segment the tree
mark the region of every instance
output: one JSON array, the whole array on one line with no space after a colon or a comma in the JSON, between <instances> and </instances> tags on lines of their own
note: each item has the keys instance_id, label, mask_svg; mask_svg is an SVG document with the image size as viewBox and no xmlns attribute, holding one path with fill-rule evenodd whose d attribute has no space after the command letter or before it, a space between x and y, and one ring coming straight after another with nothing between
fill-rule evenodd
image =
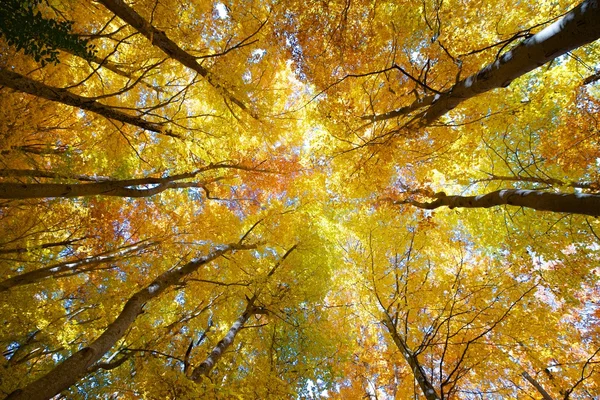
<instances>
[{"instance_id":1,"label":"tree","mask_svg":"<svg viewBox=\"0 0 600 400\"><path fill-rule=\"evenodd\" d=\"M0 391L10 399L85 398L390 398L439 399L502 398L593 398L600 394L599 274L600 240L598 97L600 6L595 0L530 3L435 1L253 1L194 2L101 0L95 1L7 2L15 10L2 26L0 75L0 344L3 353ZM32 31L42 25L59 29L40 36ZM37 23L18 29L23 18Z\"/></svg>"},{"instance_id":2,"label":"tree","mask_svg":"<svg viewBox=\"0 0 600 400\"><path fill-rule=\"evenodd\" d=\"M434 201L427 203L420 202L412 200L394 201L393 204L409 204L424 209L432 210L444 206L451 208L461 207L468 208L475 208L479 207L486 208L507 205L526 207L541 211L549 211L596 216L600 216L600 196L592 194L572 193L554 193L541 191L512 189L504 189L476 196L457 196L447 195L442 192L433 194Z\"/></svg>"}]
</instances>

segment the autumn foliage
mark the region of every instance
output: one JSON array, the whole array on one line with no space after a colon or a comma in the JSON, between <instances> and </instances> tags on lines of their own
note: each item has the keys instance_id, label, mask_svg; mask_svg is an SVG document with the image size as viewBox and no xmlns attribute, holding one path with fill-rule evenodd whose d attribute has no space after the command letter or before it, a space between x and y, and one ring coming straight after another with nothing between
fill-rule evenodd
<instances>
[{"instance_id":1,"label":"autumn foliage","mask_svg":"<svg viewBox=\"0 0 600 400\"><path fill-rule=\"evenodd\" d=\"M9 399L234 399L585 399L600 398L600 80L600 5L597 0L520 2L504 1L295 1L50 0L8 3L0 8L0 231L0 394Z\"/></svg>"}]
</instances>

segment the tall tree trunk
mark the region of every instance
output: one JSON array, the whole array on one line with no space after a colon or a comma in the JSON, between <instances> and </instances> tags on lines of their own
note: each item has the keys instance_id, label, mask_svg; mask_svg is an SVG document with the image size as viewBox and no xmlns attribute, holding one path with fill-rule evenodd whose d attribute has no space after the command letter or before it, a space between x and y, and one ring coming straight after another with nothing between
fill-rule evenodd
<instances>
[{"instance_id":1,"label":"tall tree trunk","mask_svg":"<svg viewBox=\"0 0 600 400\"><path fill-rule=\"evenodd\" d=\"M20 199L61 197L67 198L93 196L99 195L108 196L137 198L148 197L155 195L165 190L170 189L197 187L202 187L207 183L203 182L177 182L175 181L195 177L199 172L185 173L163 178L143 178L124 180L113 180L89 183L60 184L48 183L40 183L28 184L20 183L0 182L0 199ZM156 185L155 187L149 188L134 188L143 185Z\"/></svg>"},{"instance_id":2,"label":"tall tree trunk","mask_svg":"<svg viewBox=\"0 0 600 400\"><path fill-rule=\"evenodd\" d=\"M523 370L522 375L531 385L535 387L537 391L541 394L543 399L546 400L553 400L553 399L547 391L543 388L539 382L532 377L525 371L524 372Z\"/></svg>"},{"instance_id":3,"label":"tall tree trunk","mask_svg":"<svg viewBox=\"0 0 600 400\"><path fill-rule=\"evenodd\" d=\"M100 265L120 260L129 255L130 253L145 249L157 243L151 242L146 243L140 242L133 245L126 246L118 250L110 251L80 260L64 262L41 268L22 274L6 279L0 283L0 293L7 291L15 287L32 284L51 277L56 279L66 277L96 269Z\"/></svg>"},{"instance_id":4,"label":"tall tree trunk","mask_svg":"<svg viewBox=\"0 0 600 400\"><path fill-rule=\"evenodd\" d=\"M156 28L143 18L131 7L121 0L99 0L99 2L116 15L150 40L152 44L160 48L166 54L170 57L176 60L185 66L195 71L204 78L216 89L237 106L244 111L250 114L254 118L258 118L242 101L238 99L226 88L220 83L210 71L198 63L196 58L181 48L162 31Z\"/></svg>"},{"instance_id":5,"label":"tall tree trunk","mask_svg":"<svg viewBox=\"0 0 600 400\"><path fill-rule=\"evenodd\" d=\"M560 212L596 216L600 216L600 195L573 193L555 193L533 190L511 189L504 189L477 196L461 196L447 195L443 192L432 195L436 200L428 203L411 200L394 201L393 204L409 204L424 209L436 209L440 207L459 208L488 208L503 205L513 205L543 211Z\"/></svg>"},{"instance_id":6,"label":"tall tree trunk","mask_svg":"<svg viewBox=\"0 0 600 400\"><path fill-rule=\"evenodd\" d=\"M178 182L182 180L193 178L206 171L221 169L229 169L260 173L279 173L269 170L240 165L223 163L212 163L194 171L158 178L151 177L122 180L116 180L103 176L96 176L61 174L50 171L37 170L11 169L0 170L0 177L9 177L16 178L21 177L67 179L91 183L36 183L30 184L26 183L0 182L0 199L24 199L62 197L67 198L93 196L100 195L107 196L137 198L148 197L155 195L169 189L202 188L208 196L206 185L224 179L220 176L203 181L191 182ZM147 185L157 185L150 188L141 188Z\"/></svg>"},{"instance_id":7,"label":"tall tree trunk","mask_svg":"<svg viewBox=\"0 0 600 400\"><path fill-rule=\"evenodd\" d=\"M140 117L127 114L110 106L105 105L91 98L80 96L62 88L54 87L45 84L31 79L7 69L0 68L0 85L8 87L18 91L26 93L52 101L75 107L95 113L110 119L119 121L151 131L173 137L181 138L168 130L163 128L161 124L150 122L145 120Z\"/></svg>"},{"instance_id":8,"label":"tall tree trunk","mask_svg":"<svg viewBox=\"0 0 600 400\"><path fill-rule=\"evenodd\" d=\"M120 314L105 330L100 336L86 347L72 355L44 376L24 387L15 391L8 396L6 400L47 400L68 388L87 375L94 365L98 361L123 337L138 315L142 313L144 304L152 299L157 297L170 287L177 283L184 277L196 271L202 266L231 251L252 249L256 248L257 244L247 245L237 243L217 247L212 253L194 260L178 268L166 271L155 279L147 286L136 293L126 302Z\"/></svg>"},{"instance_id":9,"label":"tall tree trunk","mask_svg":"<svg viewBox=\"0 0 600 400\"><path fill-rule=\"evenodd\" d=\"M409 106L382 114L362 117L364 120L379 121L406 115L417 109L427 107L415 122L416 126L428 126L466 100L496 88L507 87L515 79L574 49L597 40L600 36L600 9L599 0L585 0L561 19L531 37L524 40L515 48L505 53L494 62L485 67L477 73L460 81L449 89L439 94L424 97Z\"/></svg>"},{"instance_id":10,"label":"tall tree trunk","mask_svg":"<svg viewBox=\"0 0 600 400\"><path fill-rule=\"evenodd\" d=\"M393 322L386 313L382 322L386 327L391 335L394 342L402 354L409 365L417 382L419 385L424 395L427 400L440 400L440 398L432 384L425 374L418 360L416 355L411 352L404 341L398 333Z\"/></svg>"},{"instance_id":11,"label":"tall tree trunk","mask_svg":"<svg viewBox=\"0 0 600 400\"><path fill-rule=\"evenodd\" d=\"M252 315L259 314L266 314L266 310L262 307L254 305L264 287L259 288L256 292L248 301L246 308L242 314L234 323L223 339L219 341L210 354L199 366L194 369L190 378L195 382L199 382L202 376L207 376L225 352L232 344L238 332L244 327L246 322ZM287 251L271 269L266 276L267 281L271 278L291 253L298 248L298 244L295 244Z\"/></svg>"},{"instance_id":12,"label":"tall tree trunk","mask_svg":"<svg viewBox=\"0 0 600 400\"><path fill-rule=\"evenodd\" d=\"M44 183L34 184L4 183L0 183L0 199L23 199L64 197L62 198L84 197L100 195L118 197L139 198L150 197L169 189L196 188L203 188L205 183L199 182L166 182L157 184L154 188L140 189L131 188L132 185L122 184L118 181L81 184L48 184ZM155 184L149 177L149 182L135 184L138 185L144 185Z\"/></svg>"},{"instance_id":13,"label":"tall tree trunk","mask_svg":"<svg viewBox=\"0 0 600 400\"><path fill-rule=\"evenodd\" d=\"M253 314L264 313L264 309L253 305L255 297L249 301L247 306L241 316L237 318L223 339L221 339L213 349L208 357L197 367L192 371L191 379L196 382L200 382L201 378L208 375L213 368L233 342L236 336L245 325L248 320Z\"/></svg>"}]
</instances>

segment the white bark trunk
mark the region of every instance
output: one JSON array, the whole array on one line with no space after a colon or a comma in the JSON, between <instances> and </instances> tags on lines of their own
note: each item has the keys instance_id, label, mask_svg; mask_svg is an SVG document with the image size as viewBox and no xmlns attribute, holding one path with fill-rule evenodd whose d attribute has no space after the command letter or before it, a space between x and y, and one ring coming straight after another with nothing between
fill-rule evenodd
<instances>
[{"instance_id":1,"label":"white bark trunk","mask_svg":"<svg viewBox=\"0 0 600 400\"><path fill-rule=\"evenodd\" d=\"M236 336L246 323L253 313L253 307L249 305L244 312L232 325L228 332L223 339L219 341L213 349L208 357L197 367L192 371L191 379L196 382L200 381L202 376L207 376L233 342Z\"/></svg>"}]
</instances>

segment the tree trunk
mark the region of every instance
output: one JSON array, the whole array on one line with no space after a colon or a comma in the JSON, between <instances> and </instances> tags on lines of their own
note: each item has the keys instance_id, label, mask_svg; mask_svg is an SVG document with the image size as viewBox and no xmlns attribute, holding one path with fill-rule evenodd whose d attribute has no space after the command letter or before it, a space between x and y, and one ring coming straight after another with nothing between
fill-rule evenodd
<instances>
[{"instance_id":1,"label":"tree trunk","mask_svg":"<svg viewBox=\"0 0 600 400\"><path fill-rule=\"evenodd\" d=\"M138 243L113 251L105 252L98 255L79 260L64 262L41 268L22 274L6 279L0 283L0 293L7 291L15 287L36 283L46 278L52 277L56 279L66 277L96 269L96 266L120 260L125 256L133 252L147 248L155 244L153 241L148 243Z\"/></svg>"},{"instance_id":2,"label":"tree trunk","mask_svg":"<svg viewBox=\"0 0 600 400\"><path fill-rule=\"evenodd\" d=\"M239 331L243 328L250 317L255 314L262 312L262 308L253 306L255 296L248 304L241 316L237 318L223 339L218 342L209 355L200 365L193 370L191 378L194 382L200 382L202 376L207 376L229 347L230 347Z\"/></svg>"},{"instance_id":3,"label":"tree trunk","mask_svg":"<svg viewBox=\"0 0 600 400\"><path fill-rule=\"evenodd\" d=\"M540 211L548 211L596 216L600 216L600 195L573 193L555 193L533 190L505 189L478 196L449 196L443 193L438 193L433 196L436 200L429 203L410 200L397 201L393 204L409 204L424 209L436 209L440 207L459 208L488 208L503 205L511 205L534 209Z\"/></svg>"},{"instance_id":4,"label":"tree trunk","mask_svg":"<svg viewBox=\"0 0 600 400\"><path fill-rule=\"evenodd\" d=\"M5 199L23 199L64 197L62 198L84 197L100 195L118 197L139 198L150 197L169 189L196 187L203 187L203 183L198 183L190 182L186 183L168 182L159 184L153 188L143 189L130 188L131 185L122 185L117 181L109 182L82 184L47 184L43 183L37 184L0 183L0 198ZM150 182L137 184L142 185L153 184Z\"/></svg>"},{"instance_id":5,"label":"tree trunk","mask_svg":"<svg viewBox=\"0 0 600 400\"><path fill-rule=\"evenodd\" d=\"M529 383L535 387L537 391L541 394L544 400L553 400L553 399L549 394L540 384L525 371L524 372L523 370L522 375Z\"/></svg>"},{"instance_id":6,"label":"tree trunk","mask_svg":"<svg viewBox=\"0 0 600 400\"><path fill-rule=\"evenodd\" d=\"M589 84L594 83L600 80L600 73L596 73L586 78L583 82L584 85L588 85Z\"/></svg>"},{"instance_id":7,"label":"tree trunk","mask_svg":"<svg viewBox=\"0 0 600 400\"><path fill-rule=\"evenodd\" d=\"M0 177L7 177L14 178L19 177L40 178L63 179L74 180L88 182L104 182L112 180L108 177L102 176L74 175L68 175L49 171L34 169L0 169Z\"/></svg>"},{"instance_id":8,"label":"tree trunk","mask_svg":"<svg viewBox=\"0 0 600 400\"><path fill-rule=\"evenodd\" d=\"M406 107L383 114L363 117L363 119L374 121L384 120L406 115L410 112L419 108L428 107L415 123L416 127L428 126L466 100L496 88L507 87L515 79L574 49L597 40L600 36L600 9L599 0L586 0L572 10L560 20L547 27L540 32L524 40L515 48L505 53L494 62L488 65L477 73L458 82L448 90L436 95L427 96Z\"/></svg>"},{"instance_id":9,"label":"tree trunk","mask_svg":"<svg viewBox=\"0 0 600 400\"><path fill-rule=\"evenodd\" d=\"M240 317L236 320L226 335L215 347L205 361L204 361L192 371L191 379L196 382L200 381L202 376L207 376L227 349L229 348L238 332L242 329L247 321L252 315L259 314L264 314L267 312L264 308L254 305L264 287L260 287L257 291L248 301L247 307ZM298 244L295 244L287 251L271 269L266 276L267 280L272 277L290 254L297 249Z\"/></svg>"},{"instance_id":10,"label":"tree trunk","mask_svg":"<svg viewBox=\"0 0 600 400\"><path fill-rule=\"evenodd\" d=\"M70 92L66 89L49 86L41 82L36 81L19 74L0 67L0 85L8 87L18 91L26 93L52 101L75 107L95 113L110 119L119 121L142 128L143 129L173 137L181 138L177 135L163 128L160 124L147 121L137 116L130 115L109 106L103 104L91 98L84 97Z\"/></svg>"},{"instance_id":11,"label":"tree trunk","mask_svg":"<svg viewBox=\"0 0 600 400\"><path fill-rule=\"evenodd\" d=\"M6 400L46 400L65 390L87 375L94 365L98 361L122 338L138 316L142 313L144 304L152 299L157 297L168 288L178 282L184 277L196 271L202 266L231 251L253 249L258 245L245 245L237 243L217 247L212 253L194 260L176 269L166 271L155 279L148 286L134 294L125 304L120 314L105 330L100 336L86 347L75 353L42 377L23 388L15 391L8 396Z\"/></svg>"},{"instance_id":12,"label":"tree trunk","mask_svg":"<svg viewBox=\"0 0 600 400\"><path fill-rule=\"evenodd\" d=\"M32 184L0 182L0 199L20 199L43 198L62 197L67 198L93 196L99 195L108 196L139 198L152 196L168 189L186 188L193 187L202 187L206 183L200 182L188 182L180 183L175 181L195 177L199 171L160 178L142 178L126 180L113 180L89 183L60 184L48 183L36 183ZM145 185L157 185L151 188L135 188L135 186L143 186Z\"/></svg>"},{"instance_id":13,"label":"tree trunk","mask_svg":"<svg viewBox=\"0 0 600 400\"><path fill-rule=\"evenodd\" d=\"M408 348L404 341L397 332L394 324L386 313L383 322L391 335L393 340L409 365L417 382L419 385L424 395L427 400L441 400L435 389L425 374L416 357Z\"/></svg>"},{"instance_id":14,"label":"tree trunk","mask_svg":"<svg viewBox=\"0 0 600 400\"><path fill-rule=\"evenodd\" d=\"M144 19L131 7L121 0L99 0L100 3L151 41L151 43L159 48L170 57L176 60L185 66L195 71L204 78L216 89L232 102L244 111L249 113L254 118L258 118L242 101L238 99L221 84L220 84L210 71L198 63L196 58L181 48L177 44L167 37L164 31L157 29Z\"/></svg>"}]
</instances>

